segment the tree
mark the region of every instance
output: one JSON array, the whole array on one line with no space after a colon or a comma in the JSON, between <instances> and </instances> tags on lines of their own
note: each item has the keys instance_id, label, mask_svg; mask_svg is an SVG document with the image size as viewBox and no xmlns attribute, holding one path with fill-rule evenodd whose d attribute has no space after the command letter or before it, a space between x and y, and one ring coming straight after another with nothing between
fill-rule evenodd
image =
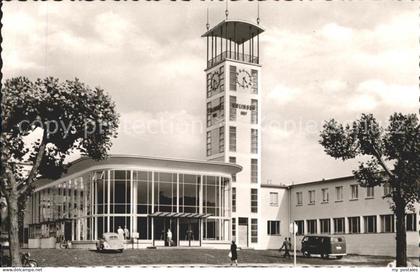
<instances>
[{"instance_id":1,"label":"tree","mask_svg":"<svg viewBox=\"0 0 420 272\"><path fill-rule=\"evenodd\" d=\"M77 79L63 82L51 77L37 80L33 82L23 76L6 80L2 89L1 110L1 170L0 194L6 198L8 214L10 251L13 266L20 266L19 254L18 217L33 189L33 185L39 176L52 179L59 178L66 170L65 160L71 154L76 151L95 160L105 159L111 146L111 139L117 137L118 119L114 103L108 95L100 88L91 89Z\"/></svg>"},{"instance_id":2,"label":"tree","mask_svg":"<svg viewBox=\"0 0 420 272\"><path fill-rule=\"evenodd\" d=\"M358 169L353 171L355 177L362 187L384 185L390 186L391 193L384 197L392 199L391 207L396 217L396 256L397 266L407 266L405 217L406 209L419 200L420 188L420 134L417 114L404 115L400 113L394 113L389 119L389 123L386 128L382 128L371 114L362 114L360 119L344 126L333 119L326 121L320 135L320 143L324 148L327 154L337 159L347 160L362 156L368 158L366 162L359 162Z\"/></svg>"}]
</instances>

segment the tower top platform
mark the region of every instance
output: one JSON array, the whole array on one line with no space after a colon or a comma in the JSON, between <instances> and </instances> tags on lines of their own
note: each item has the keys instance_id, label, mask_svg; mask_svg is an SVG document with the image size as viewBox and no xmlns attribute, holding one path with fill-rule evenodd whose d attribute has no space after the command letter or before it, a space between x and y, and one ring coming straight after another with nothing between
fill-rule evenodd
<instances>
[{"instance_id":1,"label":"tower top platform","mask_svg":"<svg viewBox=\"0 0 420 272\"><path fill-rule=\"evenodd\" d=\"M260 26L252 23L240 20L224 20L203 34L201 37L218 37L233 41L238 44L241 44L249 40L265 31Z\"/></svg>"}]
</instances>

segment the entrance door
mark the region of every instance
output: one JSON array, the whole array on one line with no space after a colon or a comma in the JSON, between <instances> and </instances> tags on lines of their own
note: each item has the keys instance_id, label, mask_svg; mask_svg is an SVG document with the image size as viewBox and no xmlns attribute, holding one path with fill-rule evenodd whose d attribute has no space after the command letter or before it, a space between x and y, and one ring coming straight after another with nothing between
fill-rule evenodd
<instances>
[{"instance_id":1,"label":"entrance door","mask_svg":"<svg viewBox=\"0 0 420 272\"><path fill-rule=\"evenodd\" d=\"M246 248L248 247L248 218L239 218L238 226L237 243L239 247Z\"/></svg>"},{"instance_id":2,"label":"entrance door","mask_svg":"<svg viewBox=\"0 0 420 272\"><path fill-rule=\"evenodd\" d=\"M168 238L167 236L169 228L172 234L172 242L173 240L172 246L176 246L178 243L177 244L178 239L177 234L177 219L175 218L171 218L158 217L154 218L154 234L155 240L163 240L163 242L165 246L169 246L168 242Z\"/></svg>"}]
</instances>

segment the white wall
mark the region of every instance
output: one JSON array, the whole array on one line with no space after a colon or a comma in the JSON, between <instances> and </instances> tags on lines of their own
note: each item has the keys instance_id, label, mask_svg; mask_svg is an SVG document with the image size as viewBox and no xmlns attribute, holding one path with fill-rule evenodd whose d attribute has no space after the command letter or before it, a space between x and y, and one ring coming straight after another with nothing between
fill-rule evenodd
<instances>
[{"instance_id":1,"label":"white wall","mask_svg":"<svg viewBox=\"0 0 420 272\"><path fill-rule=\"evenodd\" d=\"M263 185L260 189L260 209L261 209L259 221L258 232L258 244L257 249L276 249L280 248L283 241L285 237L289 237L289 216L288 211L289 207L288 203L289 199L288 194L288 190L284 188L272 187L270 188ZM280 236L268 235L267 232L267 220L280 220ZM277 192L279 196L279 205L276 207L270 205L270 192Z\"/></svg>"}]
</instances>

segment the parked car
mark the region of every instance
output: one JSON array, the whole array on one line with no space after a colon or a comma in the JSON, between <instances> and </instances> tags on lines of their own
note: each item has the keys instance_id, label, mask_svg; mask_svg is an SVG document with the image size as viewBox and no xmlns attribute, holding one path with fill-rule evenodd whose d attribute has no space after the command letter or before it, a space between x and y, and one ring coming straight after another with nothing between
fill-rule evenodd
<instances>
[{"instance_id":1,"label":"parked car","mask_svg":"<svg viewBox=\"0 0 420 272\"><path fill-rule=\"evenodd\" d=\"M301 251L305 257L309 257L313 254L320 254L322 258L328 258L329 256L333 256L339 259L346 255L346 243L344 237L340 237L334 236L335 237L327 236L304 236L301 243Z\"/></svg>"},{"instance_id":2,"label":"parked car","mask_svg":"<svg viewBox=\"0 0 420 272\"><path fill-rule=\"evenodd\" d=\"M112 233L108 232L103 234L101 239L99 241L96 246L98 251L111 250L109 251L115 250L121 252L123 252L124 246L123 241L119 239L118 235L116 233Z\"/></svg>"}]
</instances>

